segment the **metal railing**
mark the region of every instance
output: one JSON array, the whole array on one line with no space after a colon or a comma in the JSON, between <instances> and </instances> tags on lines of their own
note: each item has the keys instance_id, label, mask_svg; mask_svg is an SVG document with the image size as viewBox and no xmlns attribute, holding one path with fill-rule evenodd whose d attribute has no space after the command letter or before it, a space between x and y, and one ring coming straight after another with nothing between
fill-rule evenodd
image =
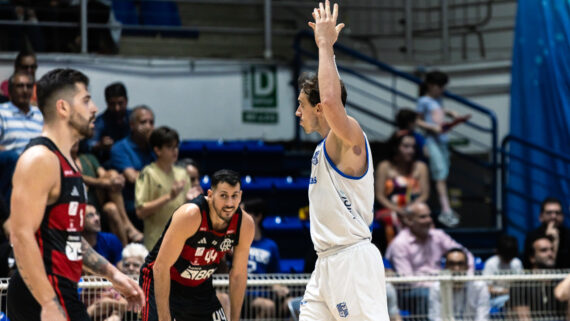
<instances>
[{"instance_id":1,"label":"metal railing","mask_svg":"<svg viewBox=\"0 0 570 321\"><path fill-rule=\"evenodd\" d=\"M373 103L366 108L355 103L353 98L349 98L346 106L391 127L395 125L390 117L385 116L388 112L378 107L391 107L393 116L401 104L396 101L400 99L411 105L415 105L418 99L397 88L396 83L401 80L419 87L422 81L416 77L341 44L337 43L334 50L337 55L343 55L359 62L365 63L369 67L371 72L385 72L391 80L391 85L387 85L364 73L339 63L338 68L344 75L348 74L371 88L367 91L361 90L356 86L352 86L345 76L344 80L347 89L353 94L364 96ZM466 122L466 126L479 133L488 135L489 141L481 141L473 137L470 137L455 130L449 131L452 137L464 139L483 148L489 156L488 161L482 161L456 149L452 149L453 153L470 162L475 166L480 167L488 171L491 177L491 202L493 214L497 216L497 198L498 192L496 172L498 168L498 157L496 152L498 145L498 128L496 115L493 111L446 90L442 96L457 103L480 116L488 122L486 125L473 121ZM302 58L306 57L313 62L319 57L314 51L303 47L302 39L313 39L313 33L304 31L297 34L293 45L295 53L293 79L298 79L302 71L308 63ZM296 139L300 141L300 127L297 121ZM297 84L293 83L294 89L298 94ZM385 96L389 96L388 100Z\"/></svg>"},{"instance_id":2,"label":"metal railing","mask_svg":"<svg viewBox=\"0 0 570 321\"><path fill-rule=\"evenodd\" d=\"M568 189L561 186L570 186L570 177L565 173L556 168L540 162L533 161L531 157L522 157L514 153L510 150L514 145L525 150L525 155L529 155L532 153L561 163L563 167L569 168L570 164L570 157L546 147L532 143L525 139L512 135L508 135L502 140L500 153L501 157L501 196L502 198L501 207L503 215L503 226L507 226L512 227L524 233L526 233L535 223L534 212L528 210L524 212L525 222L518 222L510 219L508 214L517 210L509 205L509 196L516 196L536 205L540 205L543 200L534 198L519 188L529 188L533 186L547 190L549 195L557 197L565 204L570 197L569 193L563 191ZM545 185L545 181L536 176L537 173L560 181L560 186ZM514 186L509 183L509 176L514 178L523 179L526 184ZM526 167L531 167L533 172L526 171L522 172L516 171L512 165L518 165Z\"/></svg>"},{"instance_id":3,"label":"metal railing","mask_svg":"<svg viewBox=\"0 0 570 321\"><path fill-rule=\"evenodd\" d=\"M521 320L521 310L528 310L531 320L568 320L567 302L558 302L553 295L553 289L570 271L566 270L542 270L540 271L526 271L520 274L513 274L507 271L497 275L479 275L452 274L443 270L439 275L423 276L399 276L391 275L386 277L387 293L391 320L487 320L491 319L512 320ZM267 275L250 275L248 280L244 305L242 312L242 320L297 320L298 304L311 275L305 274L271 274ZM138 311L128 311L124 301L112 287L111 283L99 277L86 277L79 283L81 300L85 303L93 320L141 320ZM222 304L227 298L229 281L227 275L216 275L213 283ZM0 304L5 301L8 279L0 279ZM496 288L499 283L502 291L489 291L489 286ZM1 311L6 312L3 305Z\"/></svg>"},{"instance_id":4,"label":"metal railing","mask_svg":"<svg viewBox=\"0 0 570 321\"><path fill-rule=\"evenodd\" d=\"M441 60L450 61L450 37L462 36L462 56L466 58L466 36L474 33L478 38L481 56L486 56L482 32L495 32L482 30L492 17L492 6L498 3L513 2L514 0L420 0L393 1L361 0L343 3L343 17L351 22L351 28L344 32L351 41L363 43L370 48L373 54L378 52L376 39L401 39L402 49L408 60L414 60L416 52L414 44L416 40L429 38L441 40ZM10 18L2 13L0 17L0 25L8 27L39 28L56 28L75 29L80 37L80 53L88 53L89 30L129 31L142 33L151 31L182 35L208 33L258 35L263 38L264 46L263 56L270 59L273 55L274 36L280 35L293 36L301 29L306 28L307 14L316 2L284 0L155 0L151 2L171 2L181 6L201 5L252 8L256 9L256 16L252 16L248 25L237 25L229 19L228 23L220 25L196 24L183 20L181 25L145 25L127 22L122 24L113 19L106 23L89 23L88 18L95 9L88 9L88 0L80 0L80 6L58 9L65 18L61 19L56 15L45 14L39 19L30 20ZM39 11L54 9L47 6L28 6ZM285 19L287 24L275 24ZM139 10L135 8L129 4L129 10ZM143 0L136 3L149 2L152 0ZM10 8L4 4L0 9ZM158 16L161 12L151 13ZM124 2L135 3L129 0Z\"/></svg>"}]
</instances>

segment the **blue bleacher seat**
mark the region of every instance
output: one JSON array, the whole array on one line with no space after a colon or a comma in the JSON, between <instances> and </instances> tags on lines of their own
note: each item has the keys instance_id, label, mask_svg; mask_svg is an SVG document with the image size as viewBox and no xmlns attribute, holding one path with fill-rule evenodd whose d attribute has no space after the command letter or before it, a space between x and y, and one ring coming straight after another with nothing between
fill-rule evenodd
<instances>
[{"instance_id":1,"label":"blue bleacher seat","mask_svg":"<svg viewBox=\"0 0 570 321\"><path fill-rule=\"evenodd\" d=\"M134 1L130 0L112 0L112 9L116 19L120 22L125 25L139 25L139 20L137 10Z\"/></svg>"},{"instance_id":2,"label":"blue bleacher seat","mask_svg":"<svg viewBox=\"0 0 570 321\"><path fill-rule=\"evenodd\" d=\"M304 269L305 260L303 259L296 258L292 259L285 259L281 258L279 264L280 262L280 272L283 273L303 273Z\"/></svg>"},{"instance_id":3,"label":"blue bleacher seat","mask_svg":"<svg viewBox=\"0 0 570 321\"><path fill-rule=\"evenodd\" d=\"M163 26L181 26L181 22L180 17L178 11L178 7L176 3L171 1L140 1L140 10L141 20L142 24L146 25Z\"/></svg>"}]
</instances>

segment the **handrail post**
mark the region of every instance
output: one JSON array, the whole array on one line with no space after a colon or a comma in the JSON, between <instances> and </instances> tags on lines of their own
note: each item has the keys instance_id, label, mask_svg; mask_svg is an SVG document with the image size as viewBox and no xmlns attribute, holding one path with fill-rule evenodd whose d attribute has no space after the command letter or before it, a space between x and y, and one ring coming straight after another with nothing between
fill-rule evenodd
<instances>
[{"instance_id":1,"label":"handrail post","mask_svg":"<svg viewBox=\"0 0 570 321\"><path fill-rule=\"evenodd\" d=\"M440 275L445 275L449 277L440 281L441 308L441 319L444 320L454 321L453 304L453 283L451 275L448 270L442 270Z\"/></svg>"},{"instance_id":2,"label":"handrail post","mask_svg":"<svg viewBox=\"0 0 570 321\"><path fill-rule=\"evenodd\" d=\"M264 59L272 59L272 0L265 0L264 3L264 26L265 24L264 33L265 46L264 55Z\"/></svg>"},{"instance_id":3,"label":"handrail post","mask_svg":"<svg viewBox=\"0 0 570 321\"><path fill-rule=\"evenodd\" d=\"M507 195L507 163L506 165L507 159L507 150L506 152L507 145L510 140L511 135L507 135L503 140L501 144L501 151L500 149L501 157L501 191L502 189L501 196L501 222L502 224L501 229L505 229L507 226L507 208L508 204Z\"/></svg>"},{"instance_id":4,"label":"handrail post","mask_svg":"<svg viewBox=\"0 0 570 321\"><path fill-rule=\"evenodd\" d=\"M449 61L450 57L449 38L449 32L448 9L448 0L441 0L441 33L442 39L441 46L442 60L445 62Z\"/></svg>"},{"instance_id":5,"label":"handrail post","mask_svg":"<svg viewBox=\"0 0 570 321\"><path fill-rule=\"evenodd\" d=\"M81 0L80 5L80 20L81 26L80 24L81 38L81 52L82 54L86 54L88 49L87 46L88 41L87 28L88 21L87 16L88 18L87 11L87 0Z\"/></svg>"}]
</instances>

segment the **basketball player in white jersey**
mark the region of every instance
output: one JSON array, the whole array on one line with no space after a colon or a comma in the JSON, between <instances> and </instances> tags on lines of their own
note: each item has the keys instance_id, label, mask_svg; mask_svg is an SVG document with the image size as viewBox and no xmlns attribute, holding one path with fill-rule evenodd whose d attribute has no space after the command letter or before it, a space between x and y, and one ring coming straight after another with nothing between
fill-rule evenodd
<instances>
[{"instance_id":1,"label":"basketball player in white jersey","mask_svg":"<svg viewBox=\"0 0 570 321\"><path fill-rule=\"evenodd\" d=\"M355 119L348 116L345 110L346 91L339 78L334 58L333 46L344 24L337 25L338 5L331 11L329 0L313 11L314 22L308 22L315 32L315 40L319 50L318 76L300 78L299 106L295 113L306 133L317 132L324 138L313 153L309 192L311 237L318 256L314 271L307 286L301 306L300 321L350 320L367 321L389 320L387 309L384 270L380 252L371 242L371 233L369 227L373 220L374 178L370 147L363 131Z\"/></svg>"}]
</instances>

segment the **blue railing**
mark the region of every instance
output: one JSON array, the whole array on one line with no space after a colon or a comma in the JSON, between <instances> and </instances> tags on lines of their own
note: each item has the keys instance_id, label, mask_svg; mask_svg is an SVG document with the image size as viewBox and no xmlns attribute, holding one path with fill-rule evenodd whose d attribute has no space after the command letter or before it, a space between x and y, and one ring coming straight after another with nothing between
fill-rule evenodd
<instances>
[{"instance_id":1,"label":"blue railing","mask_svg":"<svg viewBox=\"0 0 570 321\"><path fill-rule=\"evenodd\" d=\"M448 91L444 91L444 97L488 118L490 123L489 128L469 121L465 124L476 131L491 135L490 143L481 142L457 132L453 132L454 135L464 138L490 151L490 161L485 162L453 149L455 154L477 165L491 171L492 209L495 215L497 210L497 195L498 191L496 173L498 166L498 157L496 152L498 147L498 136L497 119L493 111ZM392 102L388 102L386 99L376 96L372 93L364 93L365 96L372 97L378 101L395 109L398 107L395 102L396 97L401 98L415 105L417 98L392 86L384 84L351 68L338 64L339 71L349 74L384 92L392 95ZM343 54L361 62L364 62L380 70L389 74L395 79L404 79L419 86L422 80L408 73L404 72L344 45L336 43L334 52ZM302 31L296 35L293 46L295 53L293 64L294 68L293 79L298 79L304 64L303 56L315 60L319 57L316 53L302 47L301 43L303 39L313 39L314 35L309 31ZM378 112L363 108L352 103L348 100L347 106L387 124L394 125L393 121ZM296 122L296 139L300 140L299 122ZM296 81L293 85L298 94ZM345 85L350 88L349 84Z\"/></svg>"},{"instance_id":2,"label":"blue railing","mask_svg":"<svg viewBox=\"0 0 570 321\"><path fill-rule=\"evenodd\" d=\"M533 171L537 171L551 177L570 183L570 178L566 173L562 173L551 167L545 166L526 157L521 157L509 150L509 146L516 144L522 146L532 152L541 154L549 158L563 162L565 166L570 167L570 157L561 154L543 146L532 143L522 138L512 135L508 135L502 140L500 153L501 175L501 207L503 215L503 227L510 226L525 232L534 225L533 212L529 211L523 213L526 220L526 224L522 224L511 220L508 214L517 210L509 207L509 196L514 195L534 204L539 205L544 200L535 198L510 186L508 180L508 175L515 177L521 177L527 179L532 185L544 188L546 191L553 188L547 185L540 179L535 179L529 172L516 172L510 165L516 162L525 166L532 167ZM563 203L570 197L570 195L554 195L561 199Z\"/></svg>"}]
</instances>

